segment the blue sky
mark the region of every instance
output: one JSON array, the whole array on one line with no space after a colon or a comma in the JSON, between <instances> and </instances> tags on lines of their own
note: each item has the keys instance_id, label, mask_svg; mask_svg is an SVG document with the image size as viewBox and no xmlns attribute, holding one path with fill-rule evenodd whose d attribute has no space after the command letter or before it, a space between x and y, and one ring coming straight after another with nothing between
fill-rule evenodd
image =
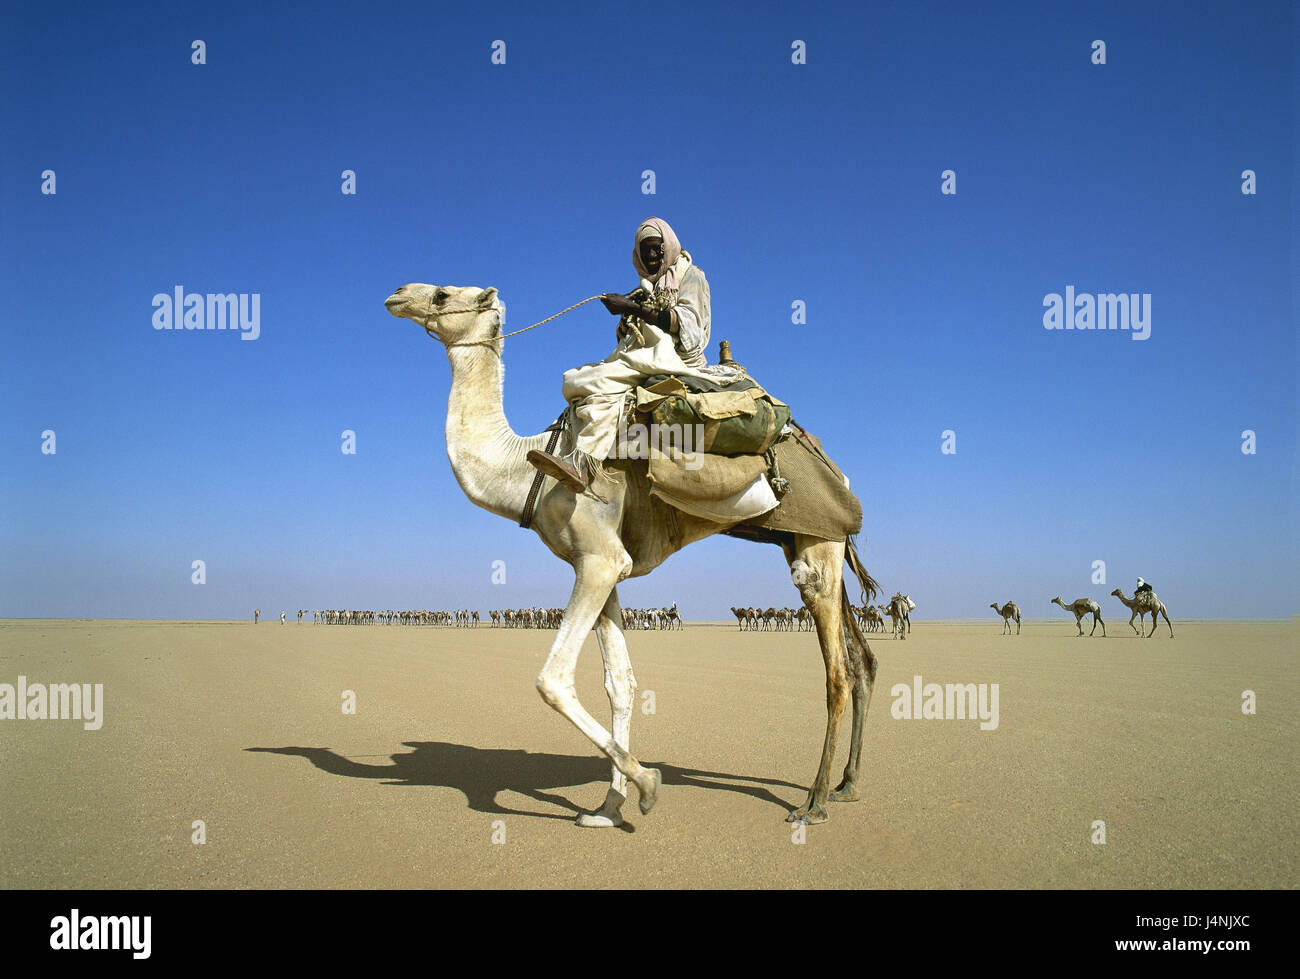
<instances>
[{"instance_id":1,"label":"blue sky","mask_svg":"<svg viewBox=\"0 0 1300 979\"><path fill-rule=\"evenodd\" d=\"M450 372L441 348L381 305L398 284L496 285L515 329L593 293L632 288L631 235L646 215L668 219L711 282L713 333L822 440L863 499L866 562L887 589L910 591L922 617L979 617L995 599L1049 617L1051 596L1102 598L1144 575L1177 616L1285 616L1296 612L1295 55L1293 5L1283 3L1007 5L992 13L967 4L749 5L495 5L481 12L382 2L303 14L239 3L168 5L4 4L0 22L0 228L6 357L0 363L0 615L230 618L302 608L563 606L572 578L534 535L468 504L451 476L442 434ZM779 551L721 537L694 545L619 592L626 606L678 603L688 619L722 618L730 604L797 605ZM559 412L561 371L605 355L614 321L596 304L507 343L506 413L517 432L538 432ZM153 330L153 295L185 290L261 294L261 337ZM1043 296L1065 291L1151 293L1151 338L1043 329ZM357 432L357 455L340 452L342 430ZM340 193L342 170L356 171L357 194ZM490 584L492 561L506 561L506 585ZM1257 194L1242 195L1242 170L1257 172ZM807 64L791 64L792 41L806 41ZM945 169L956 171L956 196L939 192ZM190 583L194 559L206 561L207 584ZM807 303L807 324L791 324L792 301ZM57 454L41 454L42 431L56 432ZM656 194L642 195L642 170L656 171ZM956 432L956 454L940 453L942 431ZM206 65L191 64L193 40L206 42ZM1091 64L1093 40L1106 41L1106 64ZM43 170L55 171L57 194L41 194ZM1091 583L1094 560L1106 561L1106 586ZM1243 430L1256 432L1256 454L1241 453ZM490 63L496 39L506 41L506 64Z\"/></svg>"}]
</instances>

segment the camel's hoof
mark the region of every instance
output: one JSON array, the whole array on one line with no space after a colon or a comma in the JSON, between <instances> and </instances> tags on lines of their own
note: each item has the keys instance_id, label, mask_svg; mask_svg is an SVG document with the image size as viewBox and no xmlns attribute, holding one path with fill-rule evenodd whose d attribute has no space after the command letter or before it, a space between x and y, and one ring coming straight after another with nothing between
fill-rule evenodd
<instances>
[{"instance_id":1,"label":"camel's hoof","mask_svg":"<svg viewBox=\"0 0 1300 979\"><path fill-rule=\"evenodd\" d=\"M640 793L639 807L642 814L648 814L655 805L662 782L661 772L657 769L645 769L635 782Z\"/></svg>"},{"instance_id":2,"label":"camel's hoof","mask_svg":"<svg viewBox=\"0 0 1300 979\"><path fill-rule=\"evenodd\" d=\"M622 825L621 809L626 797L611 787L607 791L607 795L604 803L600 809L594 812L580 814L577 818L577 825L586 828L612 828Z\"/></svg>"},{"instance_id":3,"label":"camel's hoof","mask_svg":"<svg viewBox=\"0 0 1300 979\"><path fill-rule=\"evenodd\" d=\"M855 785L851 783L844 782L829 794L830 801L837 802L855 802L860 800L860 795Z\"/></svg>"},{"instance_id":4,"label":"camel's hoof","mask_svg":"<svg viewBox=\"0 0 1300 979\"><path fill-rule=\"evenodd\" d=\"M583 813L577 817L576 823L579 827L590 828L612 828L620 826L623 821L621 814L616 812L611 815L603 812Z\"/></svg>"},{"instance_id":5,"label":"camel's hoof","mask_svg":"<svg viewBox=\"0 0 1300 979\"><path fill-rule=\"evenodd\" d=\"M786 818L786 822L802 822L806 824L817 824L826 822L829 818L823 806L804 806L792 811Z\"/></svg>"}]
</instances>

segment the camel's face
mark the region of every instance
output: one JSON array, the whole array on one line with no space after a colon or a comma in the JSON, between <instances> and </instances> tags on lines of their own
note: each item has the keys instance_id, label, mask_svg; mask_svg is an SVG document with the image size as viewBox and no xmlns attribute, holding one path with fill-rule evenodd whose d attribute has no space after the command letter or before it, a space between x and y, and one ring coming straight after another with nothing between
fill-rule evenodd
<instances>
[{"instance_id":1,"label":"camel's face","mask_svg":"<svg viewBox=\"0 0 1300 979\"><path fill-rule=\"evenodd\" d=\"M437 286L420 283L411 283L400 288L385 301L385 306L392 315L411 319L432 332L445 343L488 338L487 329L499 326L501 316L470 315L494 312L500 314L505 312L495 288Z\"/></svg>"}]
</instances>

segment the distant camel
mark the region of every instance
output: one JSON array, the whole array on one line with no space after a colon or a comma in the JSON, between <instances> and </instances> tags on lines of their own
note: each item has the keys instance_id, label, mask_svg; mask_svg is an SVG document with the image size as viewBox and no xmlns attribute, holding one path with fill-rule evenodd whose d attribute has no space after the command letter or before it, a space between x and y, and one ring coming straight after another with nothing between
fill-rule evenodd
<instances>
[{"instance_id":1,"label":"distant camel","mask_svg":"<svg viewBox=\"0 0 1300 979\"><path fill-rule=\"evenodd\" d=\"M883 619L879 611L875 606L868 604L863 607L863 617L866 621L868 630L873 632L878 631L883 631L884 624Z\"/></svg>"},{"instance_id":2,"label":"distant camel","mask_svg":"<svg viewBox=\"0 0 1300 979\"><path fill-rule=\"evenodd\" d=\"M1014 603L1009 601L1000 609L996 603L991 603L990 607L1002 617L1004 621L1004 634L1010 634L1010 621L1014 620L1017 625L1016 635L1020 633L1021 623L1021 614L1018 606Z\"/></svg>"},{"instance_id":3,"label":"distant camel","mask_svg":"<svg viewBox=\"0 0 1300 979\"><path fill-rule=\"evenodd\" d=\"M1158 625L1158 616L1163 614L1173 639L1173 632L1171 623L1164 605L1153 593L1148 593L1148 598L1144 600L1132 599L1127 598L1121 589L1117 588L1110 593L1119 599L1131 612L1129 623L1140 636L1153 637ZM1145 627L1144 616L1149 611L1153 617L1153 625L1151 634L1145 634ZM1134 616L1138 618L1142 627L1140 631L1132 625Z\"/></svg>"},{"instance_id":4,"label":"distant camel","mask_svg":"<svg viewBox=\"0 0 1300 979\"><path fill-rule=\"evenodd\" d=\"M1081 619L1088 614L1093 614L1093 624L1090 636L1094 634L1098 622L1102 625L1104 639L1106 635L1105 625L1100 615L1100 606L1094 601L1088 598L1080 598L1067 605L1058 596L1051 600L1051 603L1059 604L1064 609L1074 614L1079 631L1077 635L1082 636Z\"/></svg>"},{"instance_id":5,"label":"distant camel","mask_svg":"<svg viewBox=\"0 0 1300 979\"><path fill-rule=\"evenodd\" d=\"M900 593L896 593L885 608L885 614L890 617L894 636L905 640L907 632L907 614L909 610L906 598Z\"/></svg>"},{"instance_id":6,"label":"distant camel","mask_svg":"<svg viewBox=\"0 0 1300 979\"><path fill-rule=\"evenodd\" d=\"M732 613L737 617L739 630L744 632L747 615L747 610L731 607Z\"/></svg>"}]
</instances>

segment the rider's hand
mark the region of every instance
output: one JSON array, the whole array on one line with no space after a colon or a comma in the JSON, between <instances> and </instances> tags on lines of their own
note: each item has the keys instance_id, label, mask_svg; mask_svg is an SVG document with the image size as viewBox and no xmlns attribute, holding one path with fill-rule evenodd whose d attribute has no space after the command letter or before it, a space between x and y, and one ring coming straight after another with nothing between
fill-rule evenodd
<instances>
[{"instance_id":1,"label":"rider's hand","mask_svg":"<svg viewBox=\"0 0 1300 979\"><path fill-rule=\"evenodd\" d=\"M600 301L610 313L616 315L623 315L636 312L639 308L638 304L634 303L625 296L618 294L603 294Z\"/></svg>"}]
</instances>

